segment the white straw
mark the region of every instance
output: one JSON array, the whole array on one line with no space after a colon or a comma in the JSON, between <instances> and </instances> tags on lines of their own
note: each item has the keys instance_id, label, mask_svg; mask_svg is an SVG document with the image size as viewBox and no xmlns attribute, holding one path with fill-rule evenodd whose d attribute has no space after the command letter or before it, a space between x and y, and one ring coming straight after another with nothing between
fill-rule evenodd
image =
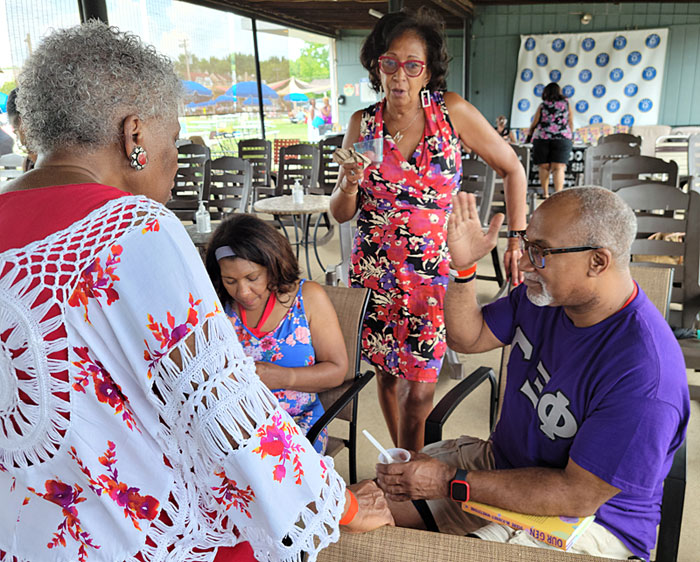
<instances>
[{"instance_id":1,"label":"white straw","mask_svg":"<svg viewBox=\"0 0 700 562\"><path fill-rule=\"evenodd\" d=\"M367 430L363 429L362 432L369 441L384 455L388 462L392 462L394 461L393 457L389 453Z\"/></svg>"}]
</instances>

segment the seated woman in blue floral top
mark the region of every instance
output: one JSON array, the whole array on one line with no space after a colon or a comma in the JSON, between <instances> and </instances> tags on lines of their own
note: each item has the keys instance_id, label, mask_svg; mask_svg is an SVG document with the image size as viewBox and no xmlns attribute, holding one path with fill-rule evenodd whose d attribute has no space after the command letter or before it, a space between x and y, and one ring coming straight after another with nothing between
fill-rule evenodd
<instances>
[{"instance_id":1,"label":"seated woman in blue floral top","mask_svg":"<svg viewBox=\"0 0 700 562\"><path fill-rule=\"evenodd\" d=\"M348 368L347 352L335 310L323 288L315 282L301 279L298 262L287 239L270 225L252 215L236 214L222 222L212 236L206 256L206 268L247 355L256 361L256 371L265 385L271 389L284 409L291 415L305 434L325 411L316 393L340 385ZM320 454L325 451L328 434L324 430L313 445Z\"/></svg>"}]
</instances>

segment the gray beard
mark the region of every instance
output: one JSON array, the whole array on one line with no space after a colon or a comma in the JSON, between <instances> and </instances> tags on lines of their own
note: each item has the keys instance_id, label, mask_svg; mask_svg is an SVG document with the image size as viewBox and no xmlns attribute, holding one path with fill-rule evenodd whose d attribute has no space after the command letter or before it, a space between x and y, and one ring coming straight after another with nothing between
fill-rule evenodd
<instances>
[{"instance_id":1,"label":"gray beard","mask_svg":"<svg viewBox=\"0 0 700 562\"><path fill-rule=\"evenodd\" d=\"M532 304L539 307L543 307L552 305L554 299L541 279L536 279L532 276L530 280L534 280L538 282L540 286L540 292L536 292L532 289L528 287L525 294ZM529 274L525 273L526 277Z\"/></svg>"}]
</instances>

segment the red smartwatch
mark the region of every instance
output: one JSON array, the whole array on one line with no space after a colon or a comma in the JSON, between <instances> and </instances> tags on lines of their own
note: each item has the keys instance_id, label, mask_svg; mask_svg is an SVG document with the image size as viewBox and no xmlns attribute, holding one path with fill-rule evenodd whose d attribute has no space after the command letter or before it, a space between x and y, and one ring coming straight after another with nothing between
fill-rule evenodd
<instances>
[{"instance_id":1,"label":"red smartwatch","mask_svg":"<svg viewBox=\"0 0 700 562\"><path fill-rule=\"evenodd\" d=\"M466 480L468 471L463 469L458 469L454 477L449 483L450 495L451 499L455 501L462 502L468 501L470 496L470 488L469 484Z\"/></svg>"}]
</instances>

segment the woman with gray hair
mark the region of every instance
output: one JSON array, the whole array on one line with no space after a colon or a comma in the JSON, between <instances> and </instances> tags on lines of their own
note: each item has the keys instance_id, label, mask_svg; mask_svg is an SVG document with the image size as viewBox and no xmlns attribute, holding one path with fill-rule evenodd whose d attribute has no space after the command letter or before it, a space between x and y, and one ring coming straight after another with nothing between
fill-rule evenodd
<instances>
[{"instance_id":1,"label":"woman with gray hair","mask_svg":"<svg viewBox=\"0 0 700 562\"><path fill-rule=\"evenodd\" d=\"M96 22L54 32L34 52L20 76L17 103L29 147L39 153L36 167L8 185L0 196L0 501L4 515L0 523L0 559L107 561L220 561L233 559L248 540L259 559L298 560L305 551L314 559L318 550L337 538L339 522L355 532L393 522L375 483L359 483L352 493L333 469L332 460L318 455L256 375L253 361L245 357L197 253L179 221L165 207L177 168L178 106L179 84L169 61L133 36Z\"/></svg>"}]
</instances>

